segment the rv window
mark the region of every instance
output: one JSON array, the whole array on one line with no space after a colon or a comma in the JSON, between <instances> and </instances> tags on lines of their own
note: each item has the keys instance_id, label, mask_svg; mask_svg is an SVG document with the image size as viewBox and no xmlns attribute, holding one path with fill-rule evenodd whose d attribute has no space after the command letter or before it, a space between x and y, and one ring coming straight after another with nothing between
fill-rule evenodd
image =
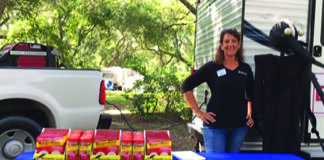
<instances>
[{"instance_id":1,"label":"rv window","mask_svg":"<svg viewBox=\"0 0 324 160\"><path fill-rule=\"evenodd\" d=\"M103 78L113 78L113 74L111 73L103 73Z\"/></svg>"}]
</instances>

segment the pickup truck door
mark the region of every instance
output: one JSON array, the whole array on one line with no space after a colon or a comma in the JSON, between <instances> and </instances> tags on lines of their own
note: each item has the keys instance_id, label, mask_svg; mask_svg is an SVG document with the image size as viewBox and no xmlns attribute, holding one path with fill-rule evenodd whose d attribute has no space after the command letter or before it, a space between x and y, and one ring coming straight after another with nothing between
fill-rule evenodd
<instances>
[{"instance_id":1,"label":"pickup truck door","mask_svg":"<svg viewBox=\"0 0 324 160\"><path fill-rule=\"evenodd\" d=\"M324 63L323 49L324 41L324 29L323 31L324 23L323 18L324 18L323 14L324 14L323 10L323 6L324 4L322 0L315 0L317 1L312 1L317 4L315 4L315 10L314 33L312 37L313 39L312 54L314 58L318 61L322 63ZM315 115L317 120L317 128L320 133L321 138L324 138L324 107L322 102L316 90L312 83L311 88L311 106L310 106L312 111ZM312 72L315 74L318 81L321 86L322 90L324 87L324 68L321 68L315 65L312 65ZM311 139L316 139L316 135L315 134L311 134ZM309 128L312 128L311 124L309 124Z\"/></svg>"}]
</instances>

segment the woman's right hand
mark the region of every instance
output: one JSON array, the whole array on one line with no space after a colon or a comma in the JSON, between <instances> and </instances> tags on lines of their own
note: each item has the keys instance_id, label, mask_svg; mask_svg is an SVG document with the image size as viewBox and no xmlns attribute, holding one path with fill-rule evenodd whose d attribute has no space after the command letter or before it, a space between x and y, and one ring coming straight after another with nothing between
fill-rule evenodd
<instances>
[{"instance_id":1,"label":"woman's right hand","mask_svg":"<svg viewBox=\"0 0 324 160\"><path fill-rule=\"evenodd\" d=\"M209 122L215 123L214 122L216 121L215 116L216 118L216 114L212 112L207 112L207 113L200 110L197 114L196 112L197 117L198 117L202 120L203 120L204 123L209 124Z\"/></svg>"}]
</instances>

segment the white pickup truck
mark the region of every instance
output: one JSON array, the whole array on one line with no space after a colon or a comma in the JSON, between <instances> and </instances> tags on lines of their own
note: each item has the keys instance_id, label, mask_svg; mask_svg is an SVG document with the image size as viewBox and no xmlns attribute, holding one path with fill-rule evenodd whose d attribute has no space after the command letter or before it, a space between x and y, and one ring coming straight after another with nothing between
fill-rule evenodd
<instances>
[{"instance_id":1,"label":"white pickup truck","mask_svg":"<svg viewBox=\"0 0 324 160\"><path fill-rule=\"evenodd\" d=\"M62 69L55 67L28 67L10 66L11 62L4 66L0 66L0 159L13 159L23 152L30 151L35 149L35 139L44 127L49 128L93 129L98 128L109 128L111 120L109 115L103 113L105 98L105 86L102 80L102 73L98 70L84 70ZM29 52L26 48L22 47L23 51L10 53L9 50L4 54L10 54L21 55L17 60L22 57L27 57L27 59L22 59L26 62L18 62L21 64L30 65L29 58L32 56L37 57L46 56L46 54L33 54L40 51L33 51ZM32 48L31 44L24 43ZM38 65L38 61L34 64ZM12 52L15 49L11 48Z\"/></svg>"}]
</instances>

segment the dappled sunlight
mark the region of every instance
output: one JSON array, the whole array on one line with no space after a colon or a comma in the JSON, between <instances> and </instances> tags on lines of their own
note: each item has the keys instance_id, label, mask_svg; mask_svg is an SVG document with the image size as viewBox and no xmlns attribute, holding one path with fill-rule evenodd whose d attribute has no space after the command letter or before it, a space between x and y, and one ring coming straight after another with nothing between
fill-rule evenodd
<instances>
[{"instance_id":1,"label":"dappled sunlight","mask_svg":"<svg viewBox=\"0 0 324 160\"><path fill-rule=\"evenodd\" d=\"M106 110L103 112L111 115L120 115L120 111L116 109L109 109L111 110ZM124 114L130 114L130 111L126 110L122 110L121 113Z\"/></svg>"}]
</instances>

